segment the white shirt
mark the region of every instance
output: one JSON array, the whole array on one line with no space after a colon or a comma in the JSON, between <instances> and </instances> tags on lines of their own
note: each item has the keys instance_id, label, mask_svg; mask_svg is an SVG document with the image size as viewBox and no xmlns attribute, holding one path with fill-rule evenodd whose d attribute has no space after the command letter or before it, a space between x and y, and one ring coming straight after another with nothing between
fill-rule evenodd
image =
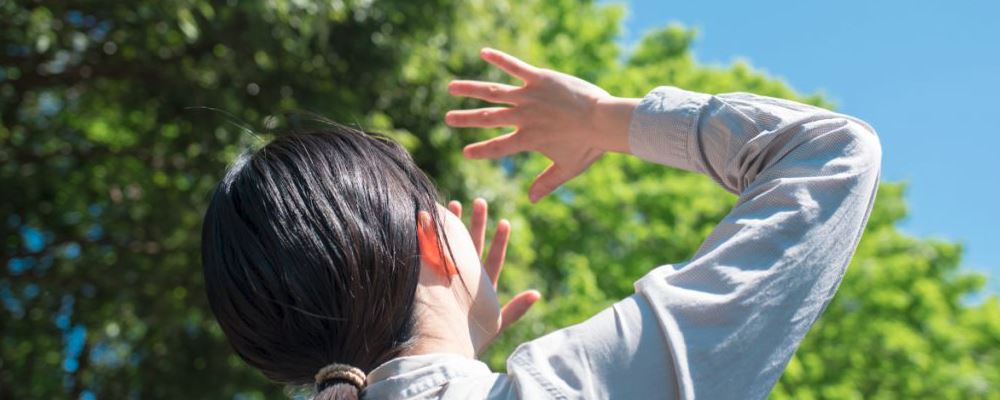
<instances>
[{"instance_id":1,"label":"white shirt","mask_svg":"<svg viewBox=\"0 0 1000 400\"><path fill-rule=\"evenodd\" d=\"M657 267L635 283L636 293L583 322L520 345L508 359L506 373L493 373L484 363L457 355L435 354L396 358L370 372L364 396L369 399L758 399L767 397L803 337L833 297L860 238L872 206L879 178L881 149L873 128L854 118L799 103L743 93L713 96L662 86L649 93L634 112L628 134L632 153L648 161L705 174L727 190L739 194L738 202L689 261Z\"/></svg>"}]
</instances>

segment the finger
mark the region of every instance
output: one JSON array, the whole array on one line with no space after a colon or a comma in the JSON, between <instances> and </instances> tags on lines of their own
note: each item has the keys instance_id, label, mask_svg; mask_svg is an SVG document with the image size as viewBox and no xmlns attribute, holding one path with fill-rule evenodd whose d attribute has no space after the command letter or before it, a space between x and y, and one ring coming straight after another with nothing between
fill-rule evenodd
<instances>
[{"instance_id":1,"label":"finger","mask_svg":"<svg viewBox=\"0 0 1000 400\"><path fill-rule=\"evenodd\" d=\"M453 110L446 113L445 122L452 127L476 127L487 128L507 126L512 126L516 125L517 117L515 108L493 107L467 110Z\"/></svg>"},{"instance_id":2,"label":"finger","mask_svg":"<svg viewBox=\"0 0 1000 400\"><path fill-rule=\"evenodd\" d=\"M471 144L465 147L463 152L465 156L470 159L494 159L503 157L520 152L529 150L523 133L518 133L517 131L503 135L484 141Z\"/></svg>"},{"instance_id":3,"label":"finger","mask_svg":"<svg viewBox=\"0 0 1000 400\"><path fill-rule=\"evenodd\" d=\"M503 70L503 71L526 82L531 81L539 75L539 69L517 58L498 50L487 48L483 48L480 53L481 58Z\"/></svg>"},{"instance_id":4,"label":"finger","mask_svg":"<svg viewBox=\"0 0 1000 400\"><path fill-rule=\"evenodd\" d=\"M579 171L569 169L553 163L538 175L529 190L529 200L534 203L550 193L567 181L571 179L579 173Z\"/></svg>"},{"instance_id":5,"label":"finger","mask_svg":"<svg viewBox=\"0 0 1000 400\"><path fill-rule=\"evenodd\" d=\"M509 241L511 228L510 223L506 220L501 220L498 224L496 231L492 240L488 256L483 264L489 278L495 289L503 266L506 252Z\"/></svg>"},{"instance_id":6,"label":"finger","mask_svg":"<svg viewBox=\"0 0 1000 400\"><path fill-rule=\"evenodd\" d=\"M501 309L501 317L500 332L502 332L525 315L532 305L536 303L541 298L541 294L535 290L529 290L516 295Z\"/></svg>"},{"instance_id":7,"label":"finger","mask_svg":"<svg viewBox=\"0 0 1000 400\"><path fill-rule=\"evenodd\" d=\"M481 258L485 240L485 236L487 221L488 209L487 202L481 198L476 198L473 203L473 208L470 226L470 232L474 246L480 258Z\"/></svg>"},{"instance_id":8,"label":"finger","mask_svg":"<svg viewBox=\"0 0 1000 400\"><path fill-rule=\"evenodd\" d=\"M462 215L462 206L460 202L453 200L448 203L448 208L452 213L454 215L460 219L461 219Z\"/></svg>"},{"instance_id":9,"label":"finger","mask_svg":"<svg viewBox=\"0 0 1000 400\"><path fill-rule=\"evenodd\" d=\"M514 104L517 91L519 87L504 84L488 82L457 80L449 83L448 87L450 95L468 97L495 103Z\"/></svg>"}]
</instances>

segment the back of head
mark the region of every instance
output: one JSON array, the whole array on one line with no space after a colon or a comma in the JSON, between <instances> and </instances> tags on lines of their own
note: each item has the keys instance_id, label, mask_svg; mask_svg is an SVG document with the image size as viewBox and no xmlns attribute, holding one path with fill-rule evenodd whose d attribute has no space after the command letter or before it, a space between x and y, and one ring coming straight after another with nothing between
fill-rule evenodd
<instances>
[{"instance_id":1,"label":"back of head","mask_svg":"<svg viewBox=\"0 0 1000 400\"><path fill-rule=\"evenodd\" d=\"M216 189L204 218L202 245L205 282L210 306L233 348L247 362L273 380L288 384L312 384L322 367L335 363L347 364L367 371L401 354L411 342L415 329L414 298L420 270L416 226L418 210L435 211L435 189L404 149L389 139L336 125L325 131L281 136L259 150L239 158ZM318 399L358 398L358 388L345 380L333 380L320 385Z\"/></svg>"}]
</instances>

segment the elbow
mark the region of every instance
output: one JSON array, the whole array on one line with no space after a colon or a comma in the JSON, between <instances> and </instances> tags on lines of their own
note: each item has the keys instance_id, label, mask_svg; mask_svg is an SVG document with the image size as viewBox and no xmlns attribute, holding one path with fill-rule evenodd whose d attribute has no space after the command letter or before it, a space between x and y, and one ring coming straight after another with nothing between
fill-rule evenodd
<instances>
[{"instance_id":1,"label":"elbow","mask_svg":"<svg viewBox=\"0 0 1000 400\"><path fill-rule=\"evenodd\" d=\"M864 122L859 120L844 117L845 125L843 132L845 136L843 151L846 156L853 160L855 165L868 174L872 174L877 177L880 172L881 167L882 151L881 144L877 134L871 126Z\"/></svg>"}]
</instances>

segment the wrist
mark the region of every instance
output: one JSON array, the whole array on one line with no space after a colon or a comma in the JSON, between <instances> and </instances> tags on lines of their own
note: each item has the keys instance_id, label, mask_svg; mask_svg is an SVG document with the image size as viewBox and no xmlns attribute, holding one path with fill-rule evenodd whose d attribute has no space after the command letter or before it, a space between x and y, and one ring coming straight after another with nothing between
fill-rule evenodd
<instances>
[{"instance_id":1,"label":"wrist","mask_svg":"<svg viewBox=\"0 0 1000 400\"><path fill-rule=\"evenodd\" d=\"M628 133L632 115L641 100L636 98L624 98L608 96L597 101L594 111L592 125L594 129L593 140L594 146L603 151L608 151L624 153L630 153Z\"/></svg>"}]
</instances>

